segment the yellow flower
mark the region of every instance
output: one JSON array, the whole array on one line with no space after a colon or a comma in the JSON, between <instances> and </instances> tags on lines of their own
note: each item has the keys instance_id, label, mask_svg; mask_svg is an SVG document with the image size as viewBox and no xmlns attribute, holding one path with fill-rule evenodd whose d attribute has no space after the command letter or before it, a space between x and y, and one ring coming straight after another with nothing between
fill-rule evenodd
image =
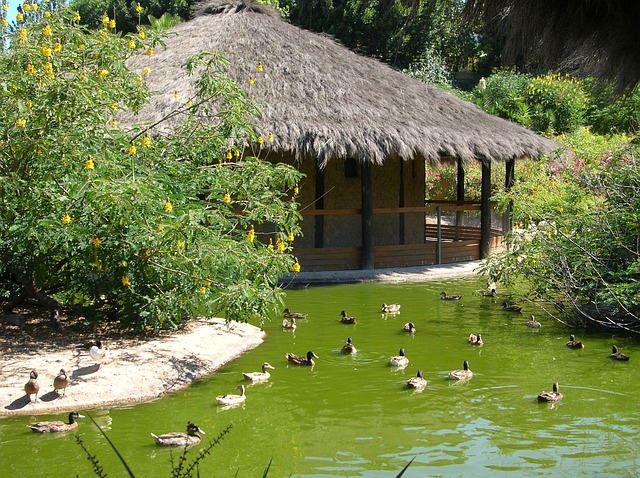
<instances>
[{"instance_id":1,"label":"yellow flower","mask_svg":"<svg viewBox=\"0 0 640 478\"><path fill-rule=\"evenodd\" d=\"M288 236L287 238L289 242L293 242L294 240L294 236L293 232L289 232Z\"/></svg>"},{"instance_id":2,"label":"yellow flower","mask_svg":"<svg viewBox=\"0 0 640 478\"><path fill-rule=\"evenodd\" d=\"M148 56L152 56L154 53L154 52L153 48L148 48L146 52L146 53Z\"/></svg>"},{"instance_id":3,"label":"yellow flower","mask_svg":"<svg viewBox=\"0 0 640 478\"><path fill-rule=\"evenodd\" d=\"M269 133L267 138L269 142L273 142L274 138L273 134L271 133Z\"/></svg>"},{"instance_id":4,"label":"yellow flower","mask_svg":"<svg viewBox=\"0 0 640 478\"><path fill-rule=\"evenodd\" d=\"M229 160L231 160L233 157L233 155L231 151L227 151L226 155L226 159Z\"/></svg>"},{"instance_id":5,"label":"yellow flower","mask_svg":"<svg viewBox=\"0 0 640 478\"><path fill-rule=\"evenodd\" d=\"M285 248L285 245L281 238L278 238L276 242L276 247L278 252L283 252Z\"/></svg>"},{"instance_id":6,"label":"yellow flower","mask_svg":"<svg viewBox=\"0 0 640 478\"><path fill-rule=\"evenodd\" d=\"M144 67L143 70L144 75L148 75L150 71L150 68L148 67Z\"/></svg>"},{"instance_id":7,"label":"yellow flower","mask_svg":"<svg viewBox=\"0 0 640 478\"><path fill-rule=\"evenodd\" d=\"M294 195L297 196L299 195L300 191L300 189L298 185L296 185L293 190Z\"/></svg>"},{"instance_id":8,"label":"yellow flower","mask_svg":"<svg viewBox=\"0 0 640 478\"><path fill-rule=\"evenodd\" d=\"M41 51L45 57L49 58L52 54L52 49L48 47L44 46L42 48L41 46Z\"/></svg>"},{"instance_id":9,"label":"yellow flower","mask_svg":"<svg viewBox=\"0 0 640 478\"><path fill-rule=\"evenodd\" d=\"M109 28L111 29L115 29L116 27L116 21L115 19L111 19L109 22Z\"/></svg>"},{"instance_id":10,"label":"yellow flower","mask_svg":"<svg viewBox=\"0 0 640 478\"><path fill-rule=\"evenodd\" d=\"M134 143L132 142L129 148L128 153L130 155L134 155L137 153L137 149Z\"/></svg>"},{"instance_id":11,"label":"yellow flower","mask_svg":"<svg viewBox=\"0 0 640 478\"><path fill-rule=\"evenodd\" d=\"M253 225L252 225L250 229L247 233L247 239L249 242L253 242L255 237L255 233Z\"/></svg>"},{"instance_id":12,"label":"yellow flower","mask_svg":"<svg viewBox=\"0 0 640 478\"><path fill-rule=\"evenodd\" d=\"M56 42L54 46L53 52L57 53L61 51L62 47L61 43L60 42Z\"/></svg>"},{"instance_id":13,"label":"yellow flower","mask_svg":"<svg viewBox=\"0 0 640 478\"><path fill-rule=\"evenodd\" d=\"M22 22L24 19L24 15L22 13L18 12L16 16L16 20L19 22Z\"/></svg>"},{"instance_id":14,"label":"yellow flower","mask_svg":"<svg viewBox=\"0 0 640 478\"><path fill-rule=\"evenodd\" d=\"M102 28L100 32L103 37L106 37L108 33L106 28Z\"/></svg>"},{"instance_id":15,"label":"yellow flower","mask_svg":"<svg viewBox=\"0 0 640 478\"><path fill-rule=\"evenodd\" d=\"M100 238L96 237L92 240L92 242L93 246L97 248L98 247L102 244L102 240Z\"/></svg>"},{"instance_id":16,"label":"yellow flower","mask_svg":"<svg viewBox=\"0 0 640 478\"><path fill-rule=\"evenodd\" d=\"M299 263L297 258L295 258L295 262L292 267L292 272L297 273L299 273L301 269L301 267Z\"/></svg>"},{"instance_id":17,"label":"yellow flower","mask_svg":"<svg viewBox=\"0 0 640 478\"><path fill-rule=\"evenodd\" d=\"M8 23L6 19L2 17L1 26L6 28L7 26L8 28Z\"/></svg>"},{"instance_id":18,"label":"yellow flower","mask_svg":"<svg viewBox=\"0 0 640 478\"><path fill-rule=\"evenodd\" d=\"M108 25L110 20L107 14L105 12L102 17L102 24L104 25Z\"/></svg>"},{"instance_id":19,"label":"yellow flower","mask_svg":"<svg viewBox=\"0 0 640 478\"><path fill-rule=\"evenodd\" d=\"M19 118L16 120L16 124L17 126L22 128L23 127L26 125L26 120L21 118Z\"/></svg>"},{"instance_id":20,"label":"yellow flower","mask_svg":"<svg viewBox=\"0 0 640 478\"><path fill-rule=\"evenodd\" d=\"M164 210L164 211L170 213L168 212L172 212L173 208L173 206L168 197L165 203Z\"/></svg>"},{"instance_id":21,"label":"yellow flower","mask_svg":"<svg viewBox=\"0 0 640 478\"><path fill-rule=\"evenodd\" d=\"M99 73L100 78L104 79L107 75L108 77L109 71L106 69L102 69Z\"/></svg>"},{"instance_id":22,"label":"yellow flower","mask_svg":"<svg viewBox=\"0 0 640 478\"><path fill-rule=\"evenodd\" d=\"M121 282L123 286L127 287L130 286L130 281L127 275L123 275L121 278Z\"/></svg>"},{"instance_id":23,"label":"yellow flower","mask_svg":"<svg viewBox=\"0 0 640 478\"><path fill-rule=\"evenodd\" d=\"M81 19L79 12L75 12L74 17L73 15L72 21L77 22L79 22Z\"/></svg>"},{"instance_id":24,"label":"yellow flower","mask_svg":"<svg viewBox=\"0 0 640 478\"><path fill-rule=\"evenodd\" d=\"M136 44L134 40L133 39L129 39L128 44L127 42L127 47L130 49L134 49L136 48Z\"/></svg>"},{"instance_id":25,"label":"yellow flower","mask_svg":"<svg viewBox=\"0 0 640 478\"><path fill-rule=\"evenodd\" d=\"M216 166L217 169L220 170L222 169L222 164L220 161Z\"/></svg>"},{"instance_id":26,"label":"yellow flower","mask_svg":"<svg viewBox=\"0 0 640 478\"><path fill-rule=\"evenodd\" d=\"M274 248L272 239L269 239L269 243L267 247L268 249L269 250L273 252Z\"/></svg>"},{"instance_id":27,"label":"yellow flower","mask_svg":"<svg viewBox=\"0 0 640 478\"><path fill-rule=\"evenodd\" d=\"M29 100L28 99L25 103L26 107L30 109L32 106L32 102Z\"/></svg>"},{"instance_id":28,"label":"yellow flower","mask_svg":"<svg viewBox=\"0 0 640 478\"><path fill-rule=\"evenodd\" d=\"M28 64L27 67L27 73L30 77L31 76L35 73L35 69L34 65L30 64Z\"/></svg>"},{"instance_id":29,"label":"yellow flower","mask_svg":"<svg viewBox=\"0 0 640 478\"><path fill-rule=\"evenodd\" d=\"M226 192L223 197L223 201L225 204L229 204L231 201L230 193Z\"/></svg>"},{"instance_id":30,"label":"yellow flower","mask_svg":"<svg viewBox=\"0 0 640 478\"><path fill-rule=\"evenodd\" d=\"M241 150L238 149L234 150L234 156L235 158L239 158L240 156L240 151Z\"/></svg>"},{"instance_id":31,"label":"yellow flower","mask_svg":"<svg viewBox=\"0 0 640 478\"><path fill-rule=\"evenodd\" d=\"M29 3L25 2L26 3L23 3L22 7L24 11L30 11L31 9L31 5Z\"/></svg>"},{"instance_id":32,"label":"yellow flower","mask_svg":"<svg viewBox=\"0 0 640 478\"><path fill-rule=\"evenodd\" d=\"M177 244L177 248L179 252L183 252L184 250L185 245L184 241L178 241Z\"/></svg>"},{"instance_id":33,"label":"yellow flower","mask_svg":"<svg viewBox=\"0 0 640 478\"><path fill-rule=\"evenodd\" d=\"M7 3L3 3L2 6L2 10L6 12L7 10L8 12L8 5Z\"/></svg>"},{"instance_id":34,"label":"yellow flower","mask_svg":"<svg viewBox=\"0 0 640 478\"><path fill-rule=\"evenodd\" d=\"M563 213L564 210L562 206L559 207L559 212L562 213Z\"/></svg>"},{"instance_id":35,"label":"yellow flower","mask_svg":"<svg viewBox=\"0 0 640 478\"><path fill-rule=\"evenodd\" d=\"M112 103L111 108L113 112L117 112L119 108L119 106L117 102L113 102L115 103Z\"/></svg>"},{"instance_id":36,"label":"yellow flower","mask_svg":"<svg viewBox=\"0 0 640 478\"><path fill-rule=\"evenodd\" d=\"M179 94L177 90L175 91L174 92L174 99L177 99L175 100L179 99Z\"/></svg>"},{"instance_id":37,"label":"yellow flower","mask_svg":"<svg viewBox=\"0 0 640 478\"><path fill-rule=\"evenodd\" d=\"M48 23L46 24L43 30L43 35L48 36L52 36L52 30Z\"/></svg>"},{"instance_id":38,"label":"yellow flower","mask_svg":"<svg viewBox=\"0 0 640 478\"><path fill-rule=\"evenodd\" d=\"M88 157L85 164L85 169L90 170L91 170L95 169L95 165L92 156L88 156Z\"/></svg>"},{"instance_id":39,"label":"yellow flower","mask_svg":"<svg viewBox=\"0 0 640 478\"><path fill-rule=\"evenodd\" d=\"M207 290L205 286L201 286L199 289L199 291L201 294L205 294Z\"/></svg>"},{"instance_id":40,"label":"yellow flower","mask_svg":"<svg viewBox=\"0 0 640 478\"><path fill-rule=\"evenodd\" d=\"M148 134L145 134L142 141L142 146L145 148L150 146L151 142L150 138L149 138Z\"/></svg>"},{"instance_id":41,"label":"yellow flower","mask_svg":"<svg viewBox=\"0 0 640 478\"><path fill-rule=\"evenodd\" d=\"M250 76L248 81L249 85L253 85L255 82L253 78L253 77Z\"/></svg>"},{"instance_id":42,"label":"yellow flower","mask_svg":"<svg viewBox=\"0 0 640 478\"><path fill-rule=\"evenodd\" d=\"M264 71L263 70L263 65L260 63L258 63L257 67L257 71L260 72Z\"/></svg>"},{"instance_id":43,"label":"yellow flower","mask_svg":"<svg viewBox=\"0 0 640 478\"><path fill-rule=\"evenodd\" d=\"M261 135L257 138L257 142L260 144L263 144L264 143L264 139L262 135Z\"/></svg>"},{"instance_id":44,"label":"yellow flower","mask_svg":"<svg viewBox=\"0 0 640 478\"><path fill-rule=\"evenodd\" d=\"M51 62L47 61L44 66L44 70L46 75L50 78L54 77L53 76L53 66Z\"/></svg>"},{"instance_id":45,"label":"yellow flower","mask_svg":"<svg viewBox=\"0 0 640 478\"><path fill-rule=\"evenodd\" d=\"M162 224L158 224L157 229L157 230L161 232L162 230L163 232L164 226Z\"/></svg>"},{"instance_id":46,"label":"yellow flower","mask_svg":"<svg viewBox=\"0 0 640 478\"><path fill-rule=\"evenodd\" d=\"M143 8L142 7L140 4L141 3L137 3L136 7L135 8L136 12L139 13L141 12Z\"/></svg>"},{"instance_id":47,"label":"yellow flower","mask_svg":"<svg viewBox=\"0 0 640 478\"><path fill-rule=\"evenodd\" d=\"M145 34L144 30L141 29L138 33L138 37L141 39L144 39L145 38Z\"/></svg>"},{"instance_id":48,"label":"yellow flower","mask_svg":"<svg viewBox=\"0 0 640 478\"><path fill-rule=\"evenodd\" d=\"M69 214L67 213L66 212L62 219L63 224L69 224L71 222L71 218Z\"/></svg>"}]
</instances>

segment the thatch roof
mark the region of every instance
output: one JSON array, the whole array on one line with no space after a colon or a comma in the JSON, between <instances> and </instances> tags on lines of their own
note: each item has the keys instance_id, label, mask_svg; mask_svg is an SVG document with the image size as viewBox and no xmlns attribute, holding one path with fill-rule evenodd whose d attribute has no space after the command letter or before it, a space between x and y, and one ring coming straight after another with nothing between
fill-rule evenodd
<instances>
[{"instance_id":1,"label":"thatch roof","mask_svg":"<svg viewBox=\"0 0 640 478\"><path fill-rule=\"evenodd\" d=\"M161 92L139 114L138 119L126 118L125 122L155 122L176 107L175 92L183 99L193 94L191 81L182 67L188 57L202 51L218 50L227 52L231 63L227 74L247 89L249 76L256 77L249 93L263 104L262 116L257 122L256 131L261 134L273 133L275 140L267 145L274 152L293 152L298 160L318 158L322 166L331 159L350 157L379 164L391 157L427 159L435 163L445 157L461 158L465 161L478 160L500 161L520 157L540 158L554 147L553 143L518 125L487 114L475 106L439 89L424 84L376 60L358 55L328 37L304 30L285 22L271 8L241 0L215 1L202 6L194 18L171 29L172 36L166 39L166 49L159 48L152 57L141 55L132 59L131 68L141 73L144 67L150 67L149 83L152 90ZM256 73L257 63L263 64L263 73Z\"/></svg>"}]
</instances>

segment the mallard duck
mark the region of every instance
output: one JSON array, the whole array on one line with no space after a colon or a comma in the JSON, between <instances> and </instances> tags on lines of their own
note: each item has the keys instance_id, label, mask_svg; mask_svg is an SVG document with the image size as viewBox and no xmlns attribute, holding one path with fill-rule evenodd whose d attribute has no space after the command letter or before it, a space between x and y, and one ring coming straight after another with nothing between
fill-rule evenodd
<instances>
[{"instance_id":1,"label":"mallard duck","mask_svg":"<svg viewBox=\"0 0 640 478\"><path fill-rule=\"evenodd\" d=\"M409 378L406 383L407 388L413 388L418 390L422 390L426 387L427 383L426 379L424 379L422 370L418 370L416 377Z\"/></svg>"},{"instance_id":2,"label":"mallard duck","mask_svg":"<svg viewBox=\"0 0 640 478\"><path fill-rule=\"evenodd\" d=\"M59 432L63 432L72 430L77 428L78 426L76 419L85 417L81 415L76 411L71 411L68 416L68 424L61 421L45 421L32 424L28 426L32 431L40 433Z\"/></svg>"},{"instance_id":3,"label":"mallard duck","mask_svg":"<svg viewBox=\"0 0 640 478\"><path fill-rule=\"evenodd\" d=\"M391 356L389 360L389 364L392 366L399 367L404 367L408 365L409 361L407 357L405 356L405 352L404 348L400 348L398 356Z\"/></svg>"},{"instance_id":4,"label":"mallard duck","mask_svg":"<svg viewBox=\"0 0 640 478\"><path fill-rule=\"evenodd\" d=\"M38 402L39 385L37 381L38 375L37 370L32 370L30 373L30 377L29 381L25 384L24 389L25 393L31 402L31 395L35 394L35 398L34 402Z\"/></svg>"},{"instance_id":5,"label":"mallard duck","mask_svg":"<svg viewBox=\"0 0 640 478\"><path fill-rule=\"evenodd\" d=\"M104 348L101 339L96 339L95 344L90 347L89 352L90 357L95 361L97 365L97 369L101 369L100 368L103 362L109 355L109 351L105 346Z\"/></svg>"},{"instance_id":6,"label":"mallard duck","mask_svg":"<svg viewBox=\"0 0 640 478\"><path fill-rule=\"evenodd\" d=\"M554 389L551 391L544 391L537 395L537 401L550 402L555 402L561 400L563 396L558 390L558 383L554 381L552 388Z\"/></svg>"},{"instance_id":7,"label":"mallard duck","mask_svg":"<svg viewBox=\"0 0 640 478\"><path fill-rule=\"evenodd\" d=\"M353 345L351 337L348 337L347 341L343 346L341 350L341 353L346 354L355 354L357 351L356 347Z\"/></svg>"},{"instance_id":8,"label":"mallard duck","mask_svg":"<svg viewBox=\"0 0 640 478\"><path fill-rule=\"evenodd\" d=\"M567 347L573 349L583 349L584 347L583 343L582 342L578 342L575 340L575 336L571 333L569 340L566 344Z\"/></svg>"},{"instance_id":9,"label":"mallard duck","mask_svg":"<svg viewBox=\"0 0 640 478\"><path fill-rule=\"evenodd\" d=\"M392 314L400 312L401 305L399 304L389 304L383 303L381 309L382 313L388 314Z\"/></svg>"},{"instance_id":10,"label":"mallard duck","mask_svg":"<svg viewBox=\"0 0 640 478\"><path fill-rule=\"evenodd\" d=\"M283 329L288 329L292 330L296 328L297 326L295 317L290 319L284 318L282 324Z\"/></svg>"},{"instance_id":11,"label":"mallard duck","mask_svg":"<svg viewBox=\"0 0 640 478\"><path fill-rule=\"evenodd\" d=\"M612 348L612 353L608 356L612 359L622 361L627 361L629 360L629 356L625 355L624 353L618 352L617 346L613 345Z\"/></svg>"},{"instance_id":12,"label":"mallard duck","mask_svg":"<svg viewBox=\"0 0 640 478\"><path fill-rule=\"evenodd\" d=\"M66 389L68 386L70 381L66 372L64 369L61 369L58 375L54 378L53 387L54 385L54 390L60 397L60 390L63 390L62 396L66 396Z\"/></svg>"},{"instance_id":13,"label":"mallard duck","mask_svg":"<svg viewBox=\"0 0 640 478\"><path fill-rule=\"evenodd\" d=\"M240 394L228 394L221 396L215 397L218 404L227 406L236 405L242 403L246 400L245 389L244 385L238 385L237 389L240 391Z\"/></svg>"},{"instance_id":14,"label":"mallard duck","mask_svg":"<svg viewBox=\"0 0 640 478\"><path fill-rule=\"evenodd\" d=\"M451 371L448 375L448 379L463 380L469 379L473 376L473 372L469 368L469 363L465 360L463 363L463 369Z\"/></svg>"},{"instance_id":15,"label":"mallard duck","mask_svg":"<svg viewBox=\"0 0 640 478\"><path fill-rule=\"evenodd\" d=\"M304 313L292 312L288 309L290 308L285 308L283 312L283 316L286 318L295 319L301 319L306 318L308 314Z\"/></svg>"},{"instance_id":16,"label":"mallard duck","mask_svg":"<svg viewBox=\"0 0 640 478\"><path fill-rule=\"evenodd\" d=\"M347 314L345 310L342 310L341 313L341 317L340 321L345 324L355 324L357 323L355 317L351 317L347 316Z\"/></svg>"},{"instance_id":17,"label":"mallard duck","mask_svg":"<svg viewBox=\"0 0 640 478\"><path fill-rule=\"evenodd\" d=\"M303 356L296 355L292 353L287 353L286 358L288 362L295 365L310 366L316 365L312 358L319 358L313 351L307 351L306 358Z\"/></svg>"},{"instance_id":18,"label":"mallard duck","mask_svg":"<svg viewBox=\"0 0 640 478\"><path fill-rule=\"evenodd\" d=\"M481 336L481 334L470 334L468 339L468 343L472 345L478 346L482 346L483 344L483 340Z\"/></svg>"},{"instance_id":19,"label":"mallard duck","mask_svg":"<svg viewBox=\"0 0 640 478\"><path fill-rule=\"evenodd\" d=\"M443 291L440 295L441 300L460 300L462 297L462 295L447 295L447 293Z\"/></svg>"},{"instance_id":20,"label":"mallard duck","mask_svg":"<svg viewBox=\"0 0 640 478\"><path fill-rule=\"evenodd\" d=\"M403 329L404 332L414 333L416 332L416 328L414 324L411 322L407 322L409 323L404 324Z\"/></svg>"},{"instance_id":21,"label":"mallard duck","mask_svg":"<svg viewBox=\"0 0 640 478\"><path fill-rule=\"evenodd\" d=\"M187 433L177 432L172 432L158 436L152 433L151 434L157 445L164 446L188 446L200 443L201 438L197 433L207 434L197 425L192 423L188 423L187 428Z\"/></svg>"},{"instance_id":22,"label":"mallard duck","mask_svg":"<svg viewBox=\"0 0 640 478\"><path fill-rule=\"evenodd\" d=\"M527 323L527 326L531 328L539 328L541 327L541 323L535 319L534 315L530 315L529 319Z\"/></svg>"},{"instance_id":23,"label":"mallard duck","mask_svg":"<svg viewBox=\"0 0 640 478\"><path fill-rule=\"evenodd\" d=\"M271 369L276 369L268 363L264 362L261 367L262 372L256 372L242 373L245 380L255 382L267 381L270 377L270 373L266 370Z\"/></svg>"},{"instance_id":24,"label":"mallard duck","mask_svg":"<svg viewBox=\"0 0 640 478\"><path fill-rule=\"evenodd\" d=\"M502 307L504 311L517 313L521 313L522 306L517 306L517 305L509 303L505 301L502 303Z\"/></svg>"}]
</instances>

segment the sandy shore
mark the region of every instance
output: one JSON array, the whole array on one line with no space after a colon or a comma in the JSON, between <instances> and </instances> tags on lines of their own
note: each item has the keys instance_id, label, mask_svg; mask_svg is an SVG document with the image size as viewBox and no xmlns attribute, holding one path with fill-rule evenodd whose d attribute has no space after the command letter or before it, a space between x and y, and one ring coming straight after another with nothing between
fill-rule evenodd
<instances>
[{"instance_id":1,"label":"sandy shore","mask_svg":"<svg viewBox=\"0 0 640 478\"><path fill-rule=\"evenodd\" d=\"M106 345L111 353L108 360L98 369L86 350L79 344L73 347L49 348L41 354L35 349L21 356L4 356L0 360L0 395L2 399L0 416L17 415L34 415L150 401L168 393L174 392L213 372L223 365L262 343L265 334L258 328L249 324L233 323L228 326L223 319L202 320L192 321L184 330L157 338L143 341L122 339ZM29 402L23 390L32 369L38 370L39 376L40 393L37 403ZM65 396L59 397L53 390L53 379L60 369L65 369L71 380Z\"/></svg>"}]
</instances>

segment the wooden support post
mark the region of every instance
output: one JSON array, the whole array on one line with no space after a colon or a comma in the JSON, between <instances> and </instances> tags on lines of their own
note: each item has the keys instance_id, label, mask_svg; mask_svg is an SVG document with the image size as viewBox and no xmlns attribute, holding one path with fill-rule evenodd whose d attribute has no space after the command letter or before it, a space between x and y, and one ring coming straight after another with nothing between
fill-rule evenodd
<instances>
[{"instance_id":1,"label":"wooden support post","mask_svg":"<svg viewBox=\"0 0 640 478\"><path fill-rule=\"evenodd\" d=\"M515 182L515 159L510 159L505 162L505 190L508 191L512 188ZM505 219L503 227L503 233L511 231L513 227L513 220L511 215L512 209L512 202L510 202L507 207L505 215Z\"/></svg>"},{"instance_id":2,"label":"wooden support post","mask_svg":"<svg viewBox=\"0 0 640 478\"><path fill-rule=\"evenodd\" d=\"M405 171L404 164L404 160L400 157L400 163L399 172L400 176L399 185L399 196L398 207L403 208L405 204L404 198L405 194L405 188L404 175ZM403 245L405 244L405 221L406 221L404 213L399 213L399 217L398 244Z\"/></svg>"},{"instance_id":3,"label":"wooden support post","mask_svg":"<svg viewBox=\"0 0 640 478\"><path fill-rule=\"evenodd\" d=\"M373 219L373 202L372 179L372 169L371 164L365 161L361 163L361 222L362 244L362 259L361 268L364 270L374 269L374 242Z\"/></svg>"},{"instance_id":4,"label":"wooden support post","mask_svg":"<svg viewBox=\"0 0 640 478\"><path fill-rule=\"evenodd\" d=\"M325 181L324 170L319 167L319 162L316 162L315 183L315 208L320 210L325 208L324 207ZM315 216L314 239L314 244L315 248L324 248L324 215L319 214Z\"/></svg>"},{"instance_id":5,"label":"wooden support post","mask_svg":"<svg viewBox=\"0 0 640 478\"><path fill-rule=\"evenodd\" d=\"M490 253L491 221L492 214L490 201L491 195L491 161L485 158L482 162L481 193L481 228L480 251L480 259L484 259L488 257Z\"/></svg>"},{"instance_id":6,"label":"wooden support post","mask_svg":"<svg viewBox=\"0 0 640 478\"><path fill-rule=\"evenodd\" d=\"M462 161L459 157L457 160L457 190L456 201L465 201L465 173ZM463 211L456 211L456 226L461 226L463 221Z\"/></svg>"}]
</instances>

